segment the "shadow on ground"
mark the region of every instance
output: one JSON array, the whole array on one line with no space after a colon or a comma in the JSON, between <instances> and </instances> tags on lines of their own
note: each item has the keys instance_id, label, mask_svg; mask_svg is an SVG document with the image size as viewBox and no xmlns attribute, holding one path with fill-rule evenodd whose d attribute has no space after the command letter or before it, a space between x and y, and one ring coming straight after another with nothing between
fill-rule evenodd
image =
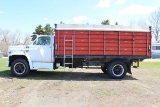
<instances>
[{"instance_id":1,"label":"shadow on ground","mask_svg":"<svg viewBox=\"0 0 160 107\"><path fill-rule=\"evenodd\" d=\"M138 80L130 75L126 75L125 78L121 79L110 79L108 75L103 73L96 73L92 72L94 73L87 72L89 73L83 72L78 72L62 71L33 71L26 77L22 77L17 79L22 79L39 80L57 80L74 81L115 81L132 80ZM0 73L0 77L3 78L7 78L11 79L14 78L18 78L13 76L12 76L10 72L10 70L5 70L7 71L1 71Z\"/></svg>"}]
</instances>

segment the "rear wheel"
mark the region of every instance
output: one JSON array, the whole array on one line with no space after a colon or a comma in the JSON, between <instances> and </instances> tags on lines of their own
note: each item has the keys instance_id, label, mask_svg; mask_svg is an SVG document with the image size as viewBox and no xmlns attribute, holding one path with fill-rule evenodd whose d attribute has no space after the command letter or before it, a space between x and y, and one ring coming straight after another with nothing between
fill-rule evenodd
<instances>
[{"instance_id":1,"label":"rear wheel","mask_svg":"<svg viewBox=\"0 0 160 107\"><path fill-rule=\"evenodd\" d=\"M125 75L126 77L127 68L126 64L124 62L120 61L114 61L110 63L108 67L108 72L110 77L116 79L122 79Z\"/></svg>"},{"instance_id":2,"label":"rear wheel","mask_svg":"<svg viewBox=\"0 0 160 107\"><path fill-rule=\"evenodd\" d=\"M17 59L14 61L13 62L11 65L11 73L15 76L19 77L23 77L28 75L30 70L29 69L29 65L27 61L23 59Z\"/></svg>"}]
</instances>

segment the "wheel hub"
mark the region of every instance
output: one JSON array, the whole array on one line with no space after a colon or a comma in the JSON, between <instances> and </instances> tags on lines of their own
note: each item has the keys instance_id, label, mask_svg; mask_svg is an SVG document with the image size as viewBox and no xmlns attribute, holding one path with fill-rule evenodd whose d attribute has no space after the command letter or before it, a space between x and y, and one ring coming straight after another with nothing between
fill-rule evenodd
<instances>
[{"instance_id":1,"label":"wheel hub","mask_svg":"<svg viewBox=\"0 0 160 107\"><path fill-rule=\"evenodd\" d=\"M14 66L14 69L15 73L19 74L23 74L25 72L25 68L26 69L24 64L20 62L18 64L17 62Z\"/></svg>"},{"instance_id":2,"label":"wheel hub","mask_svg":"<svg viewBox=\"0 0 160 107\"><path fill-rule=\"evenodd\" d=\"M116 65L112 68L112 71L115 76L119 76L123 75L124 71L124 69L122 65L118 64Z\"/></svg>"}]
</instances>

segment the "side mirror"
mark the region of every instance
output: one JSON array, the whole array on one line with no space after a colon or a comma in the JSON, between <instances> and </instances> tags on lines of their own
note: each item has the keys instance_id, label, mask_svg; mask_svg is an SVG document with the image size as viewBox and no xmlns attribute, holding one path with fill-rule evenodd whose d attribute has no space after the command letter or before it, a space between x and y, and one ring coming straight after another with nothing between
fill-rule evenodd
<instances>
[{"instance_id":1,"label":"side mirror","mask_svg":"<svg viewBox=\"0 0 160 107\"><path fill-rule=\"evenodd\" d=\"M39 35L33 34L35 35L31 35L31 40L32 42L36 40L38 36Z\"/></svg>"}]
</instances>

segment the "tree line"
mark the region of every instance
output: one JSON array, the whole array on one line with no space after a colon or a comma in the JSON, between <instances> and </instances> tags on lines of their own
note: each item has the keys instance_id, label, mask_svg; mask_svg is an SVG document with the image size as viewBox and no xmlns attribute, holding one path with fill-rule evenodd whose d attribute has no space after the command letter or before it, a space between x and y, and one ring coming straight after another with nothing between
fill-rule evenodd
<instances>
[{"instance_id":1,"label":"tree line","mask_svg":"<svg viewBox=\"0 0 160 107\"><path fill-rule=\"evenodd\" d=\"M54 34L54 30L51 26L50 24L47 24L43 27L42 25L38 25L35 29L36 30L32 33L34 34L45 35L53 35Z\"/></svg>"},{"instance_id":2,"label":"tree line","mask_svg":"<svg viewBox=\"0 0 160 107\"><path fill-rule=\"evenodd\" d=\"M52 28L50 24L47 24L43 27L41 24L36 27L34 32L33 33L33 34L44 35L53 35L54 33L54 28ZM104 20L100 23L103 25L110 25L110 23L109 19L105 20ZM65 24L65 23L61 21L60 24ZM118 25L118 22L116 22L115 25Z\"/></svg>"},{"instance_id":3,"label":"tree line","mask_svg":"<svg viewBox=\"0 0 160 107\"><path fill-rule=\"evenodd\" d=\"M28 33L24 34L18 31L14 32L12 32L8 30L4 30L0 29L0 51L2 51L4 56L7 56L7 52L8 46L19 45L25 45L30 44L30 34Z\"/></svg>"}]
</instances>

